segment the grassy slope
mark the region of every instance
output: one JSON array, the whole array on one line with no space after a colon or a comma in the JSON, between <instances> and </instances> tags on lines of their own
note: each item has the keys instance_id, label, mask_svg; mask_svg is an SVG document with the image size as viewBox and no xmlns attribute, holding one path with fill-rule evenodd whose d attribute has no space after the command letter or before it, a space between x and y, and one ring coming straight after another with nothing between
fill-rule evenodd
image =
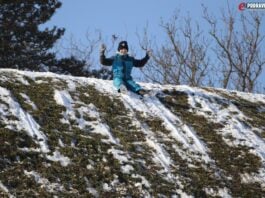
<instances>
[{"instance_id":1,"label":"grassy slope","mask_svg":"<svg viewBox=\"0 0 265 198\"><path fill-rule=\"evenodd\" d=\"M34 80L26 76L22 76L29 84L25 85L11 72L3 71L1 75L0 86L9 90L12 94L13 99L18 102L23 110L31 114L48 138L48 145L51 153L57 151L71 159L71 163L65 167L59 163L47 159L47 155L33 149L38 147L38 140L28 136L26 132L6 127L3 117L0 117L0 180L13 196L21 197L39 196L46 197L57 195L68 197L79 196L110 196L117 197L127 195L138 197L150 195L156 197L160 195L168 196L184 192L189 195L197 197L218 197L218 189L226 189L232 197L260 197L265 196L264 187L257 181L245 183L241 180L241 174L255 175L264 164L259 157L253 154L249 147L241 145L237 146L228 145L220 132L225 127L225 123L215 123L209 120L205 116L196 114L201 108L200 104L196 104L196 109L188 103L188 93L177 90L163 90L157 97L162 104L181 119L183 123L193 129L208 149L208 153L212 161L208 163L203 163L199 160L191 161L180 154L188 152L180 142L170 136L170 131L165 126L162 119L155 116L148 116L139 111L132 112L126 108L121 99L98 91L92 84L88 86L76 82L76 91L68 91L73 99L78 102L74 103L75 115L82 118L92 124L81 130L75 120L69 119L69 123L64 123L60 121L63 117L62 112L66 111L65 107L57 104L54 99L54 90L63 90L68 89L67 82L60 78L56 79L49 77L39 77ZM223 97L223 101L218 101L225 109L228 103L233 103L249 118L243 121L246 125L264 130L254 132L264 140L265 134L265 113L257 111L261 105L265 107L265 103L254 103L223 91L208 89L209 92L214 92ZM154 161L155 150L146 141L146 133L143 129L151 131L154 136L155 140L170 157L171 161L170 169L171 179L160 164ZM108 126L109 130L119 144L107 142L108 137L92 132L99 119L88 114L80 115L79 108L88 106L92 103L99 113L100 121ZM24 174L33 170L47 180L48 185L39 182L32 176ZM114 149L126 155L128 160L121 163L110 151ZM24 93L36 105L36 109L27 103L20 93ZM129 174L121 168L126 166L133 167ZM5 101L0 100L2 109L9 108ZM0 189L0 196L8 196L8 194ZM6 116L10 120L17 120L15 116ZM145 179L150 184L144 184ZM211 193L206 189L212 189ZM32 148L27 150L21 148ZM139 183L143 184L135 186Z\"/></svg>"}]
</instances>

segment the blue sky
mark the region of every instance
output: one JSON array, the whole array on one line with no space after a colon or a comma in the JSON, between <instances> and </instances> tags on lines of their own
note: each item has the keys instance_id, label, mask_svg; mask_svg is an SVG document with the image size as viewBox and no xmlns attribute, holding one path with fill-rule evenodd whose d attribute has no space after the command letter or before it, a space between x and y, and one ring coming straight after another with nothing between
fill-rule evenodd
<instances>
[{"instance_id":1,"label":"blue sky","mask_svg":"<svg viewBox=\"0 0 265 198\"><path fill-rule=\"evenodd\" d=\"M85 37L87 31L101 30L102 34L105 39L110 39L113 34L118 35L122 39L128 40L129 46L137 43L136 31L141 32L147 23L150 32L155 35L159 42L159 35L163 32L159 26L162 18L165 22L170 19L176 10L180 10L180 15L186 16L188 14L193 18L202 23L203 23L202 17L202 10L201 3L205 4L209 9L210 12L218 12L222 7L226 7L226 0L213 1L211 0L165 0L133 0L129 1L121 0L80 0L76 1L70 0L61 0L62 6L45 26L51 26L55 25L58 27L64 27L66 30L64 37L68 38L72 35L76 40L86 41ZM240 1L233 1L232 6L237 7Z\"/></svg>"},{"instance_id":2,"label":"blue sky","mask_svg":"<svg viewBox=\"0 0 265 198\"><path fill-rule=\"evenodd\" d=\"M144 27L148 24L149 33L156 38L157 43L163 42L165 36L160 25L161 19L164 21L168 21L173 15L175 11L180 11L179 15L183 17L189 15L193 21L197 21L204 31L208 31L208 25L202 17L203 14L202 3L208 8L210 14L220 17L221 9L227 9L227 2L229 2L229 6L234 10L240 12L238 9L238 5L242 2L257 2L251 0L247 1L235 0L232 1L228 0L160 0L133 0L129 1L121 0L59 0L62 2L62 6L55 14L49 22L43 25L50 27L54 26L66 28L65 34L61 40L65 41L72 36L76 41L80 41L85 46L87 41L86 34L88 32L92 33L98 30L102 33L105 42L110 44L111 36L114 34L119 36L119 40L127 40L129 44L129 47L132 47L136 56L140 58L145 53L140 48L136 34L136 32L142 33ZM265 71L263 72L261 79L265 79ZM265 26L263 26L263 32L265 32ZM259 12L265 12L265 9ZM265 80L264 81L263 85L265 85Z\"/></svg>"},{"instance_id":3,"label":"blue sky","mask_svg":"<svg viewBox=\"0 0 265 198\"><path fill-rule=\"evenodd\" d=\"M154 36L159 43L161 41L166 37L160 26L161 19L164 21L168 21L173 15L175 11L179 11L180 18L183 17L190 16L192 20L198 22L204 31L208 31L209 26L202 17L203 13L203 9L201 5L204 4L208 9L210 14L220 17L221 9L227 9L227 1L231 9L239 13L238 6L243 0L194 0L133 0L129 1L121 0L79 0L75 1L71 0L60 0L62 3L62 7L56 11L55 15L44 25L49 27L54 26L66 28L65 34L61 40L68 40L71 36L76 40L80 41L85 45L87 41L86 36L87 32L92 33L98 30L102 33L105 42L110 42L112 34L119 35L119 40L124 39L129 42L129 47L133 46L136 52L139 52L138 41L136 34L137 31L142 33L144 27L148 24L148 31ZM254 0L250 0L246 2L257 2ZM263 29L265 33L265 24ZM265 10L260 12L265 12Z\"/></svg>"}]
</instances>

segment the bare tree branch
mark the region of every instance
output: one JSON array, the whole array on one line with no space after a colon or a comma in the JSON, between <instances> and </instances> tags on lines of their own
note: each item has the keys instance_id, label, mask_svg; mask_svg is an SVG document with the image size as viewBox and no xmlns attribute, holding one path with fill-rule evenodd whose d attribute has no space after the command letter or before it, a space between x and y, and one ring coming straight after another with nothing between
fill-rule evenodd
<instances>
[{"instance_id":1,"label":"bare tree branch","mask_svg":"<svg viewBox=\"0 0 265 198\"><path fill-rule=\"evenodd\" d=\"M209 45L203 38L203 33L200 29L198 24L195 25L195 29L192 24L190 16L184 19L184 26L179 21L178 14L174 14L171 20L167 22L162 21L160 25L164 31L167 38L167 41L163 44L162 44L153 51L153 57L146 67L143 71L144 75L150 80L154 82L158 82L162 84L187 84L193 86L198 86L202 85L205 80L207 72L210 66L210 62L207 56L208 56L207 52ZM143 40L139 39L141 46L150 46L150 42L146 33L146 29L143 31L145 32Z\"/></svg>"},{"instance_id":2,"label":"bare tree branch","mask_svg":"<svg viewBox=\"0 0 265 198\"><path fill-rule=\"evenodd\" d=\"M224 27L216 28L218 26L217 21L215 18L209 16L207 9L204 15L204 17L210 26L211 28L210 34L214 40L217 45L214 50L213 50L218 58L220 64L222 68L223 78L223 82L222 84L223 88L234 88L241 91L253 92L258 79L263 70L265 57L261 54L261 46L264 39L264 35L261 35L261 31L260 29L262 21L262 15L258 13L251 13L247 16L242 13L239 20L236 20L236 16L229 8L227 12L223 11L221 21ZM235 26L237 26L238 31L237 32ZM236 24L236 21L240 22Z\"/></svg>"}]
</instances>

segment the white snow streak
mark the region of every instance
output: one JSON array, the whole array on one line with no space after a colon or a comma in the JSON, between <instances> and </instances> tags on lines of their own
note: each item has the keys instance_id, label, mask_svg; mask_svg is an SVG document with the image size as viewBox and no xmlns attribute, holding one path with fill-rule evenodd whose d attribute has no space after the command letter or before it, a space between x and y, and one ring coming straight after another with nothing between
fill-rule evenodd
<instances>
[{"instance_id":1,"label":"white snow streak","mask_svg":"<svg viewBox=\"0 0 265 198\"><path fill-rule=\"evenodd\" d=\"M55 151L52 156L50 155L45 156L48 157L46 158L52 161L59 162L60 162L61 166L68 166L70 163L71 162L69 158L62 155L61 155L59 151Z\"/></svg>"},{"instance_id":2,"label":"white snow streak","mask_svg":"<svg viewBox=\"0 0 265 198\"><path fill-rule=\"evenodd\" d=\"M58 183L51 183L48 179L44 178L38 173L34 171L28 171L24 170L24 174L29 177L33 177L36 183L40 184L41 186L39 187L44 188L49 192L52 193L56 192L60 191L59 192L64 190L64 187Z\"/></svg>"},{"instance_id":3,"label":"white snow streak","mask_svg":"<svg viewBox=\"0 0 265 198\"><path fill-rule=\"evenodd\" d=\"M10 114L13 116L18 118L18 120L15 120L11 121L5 120L5 121L7 125L8 123L11 128L15 128L18 132L19 131L25 130L28 134L30 136L35 139L36 139L36 142L40 145L41 151L45 153L49 152L49 150L48 146L46 142L47 138L43 132L39 130L41 128L40 127L35 121L30 114L24 111L17 102L13 100L11 94L7 89L0 87L0 99L5 101L8 104L9 108L9 112L6 112L6 114Z\"/></svg>"}]
</instances>

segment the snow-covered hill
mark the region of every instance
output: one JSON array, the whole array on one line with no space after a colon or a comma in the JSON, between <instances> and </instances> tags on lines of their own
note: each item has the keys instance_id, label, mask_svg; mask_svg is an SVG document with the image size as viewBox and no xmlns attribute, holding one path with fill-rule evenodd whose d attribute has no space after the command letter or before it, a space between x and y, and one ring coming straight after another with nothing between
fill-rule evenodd
<instances>
[{"instance_id":1,"label":"snow-covered hill","mask_svg":"<svg viewBox=\"0 0 265 198\"><path fill-rule=\"evenodd\" d=\"M152 84L141 84L145 88L154 90L155 95L141 99L136 94L120 95L112 90L112 81L56 75L51 73L39 73L2 69L0 81L0 197L187 197L265 197L265 96L210 88L194 88L186 86L163 86Z\"/></svg>"}]
</instances>

